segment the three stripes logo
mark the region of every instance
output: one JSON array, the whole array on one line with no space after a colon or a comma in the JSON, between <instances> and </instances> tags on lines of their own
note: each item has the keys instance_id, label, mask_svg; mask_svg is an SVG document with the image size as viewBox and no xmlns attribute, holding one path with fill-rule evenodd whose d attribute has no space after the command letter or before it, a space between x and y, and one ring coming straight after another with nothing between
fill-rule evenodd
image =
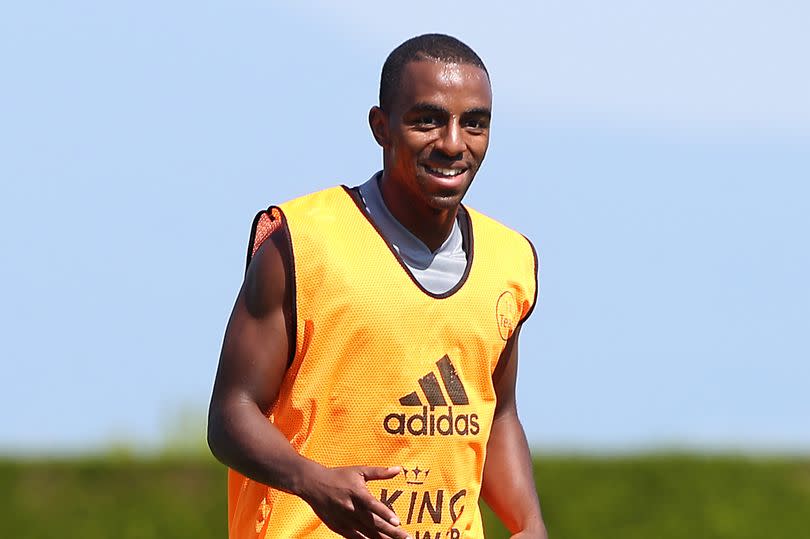
<instances>
[{"instance_id":1,"label":"three stripes logo","mask_svg":"<svg viewBox=\"0 0 810 539\"><path fill-rule=\"evenodd\" d=\"M427 402L422 400L418 391L414 391L400 398L399 402L407 411L419 408L415 413L390 413L384 418L383 425L388 433L394 435L433 436L468 435L477 435L480 431L477 413L459 413L452 408L469 405L469 399L463 384L448 356L446 355L436 362L442 381L441 386L434 372L430 372L417 381ZM450 401L449 405L442 389L442 385ZM446 406L446 410L435 410Z\"/></svg>"}]
</instances>

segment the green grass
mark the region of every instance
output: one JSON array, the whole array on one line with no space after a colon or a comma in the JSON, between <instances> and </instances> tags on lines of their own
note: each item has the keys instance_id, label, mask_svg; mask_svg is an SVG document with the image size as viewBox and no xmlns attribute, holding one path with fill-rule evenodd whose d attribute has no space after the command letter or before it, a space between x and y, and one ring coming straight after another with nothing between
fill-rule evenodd
<instances>
[{"instance_id":1,"label":"green grass","mask_svg":"<svg viewBox=\"0 0 810 539\"><path fill-rule=\"evenodd\" d=\"M782 459L686 456L640 456L616 458L540 456L535 469L545 517L552 539L603 538L642 539L693 538L710 539L797 538L810 536L810 459ZM23 461L6 459L0 461L0 537L81 539L226 538L226 479L224 467L207 458L178 456L159 459L101 458ZM493 519L487 518L487 538L509 537Z\"/></svg>"},{"instance_id":2,"label":"green grass","mask_svg":"<svg viewBox=\"0 0 810 539\"><path fill-rule=\"evenodd\" d=\"M620 458L541 458L535 465L535 475L546 522L552 538L611 538L633 539L696 538L706 539L789 538L810 537L810 459L751 459L735 457L664 456L645 456ZM499 528L492 526L488 537L509 537Z\"/></svg>"}]
</instances>

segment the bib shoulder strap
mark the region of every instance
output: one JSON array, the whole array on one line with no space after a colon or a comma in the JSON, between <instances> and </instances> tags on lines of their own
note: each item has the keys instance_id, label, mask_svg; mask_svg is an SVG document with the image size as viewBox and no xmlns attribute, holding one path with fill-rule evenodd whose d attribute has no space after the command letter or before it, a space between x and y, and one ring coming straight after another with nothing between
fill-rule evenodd
<instances>
[{"instance_id":1,"label":"bib shoulder strap","mask_svg":"<svg viewBox=\"0 0 810 539\"><path fill-rule=\"evenodd\" d=\"M252 258L265 240L278 230L282 228L284 223L283 214L277 206L270 206L268 209L259 211L254 218L251 227L247 251L245 270L246 272Z\"/></svg>"}]
</instances>

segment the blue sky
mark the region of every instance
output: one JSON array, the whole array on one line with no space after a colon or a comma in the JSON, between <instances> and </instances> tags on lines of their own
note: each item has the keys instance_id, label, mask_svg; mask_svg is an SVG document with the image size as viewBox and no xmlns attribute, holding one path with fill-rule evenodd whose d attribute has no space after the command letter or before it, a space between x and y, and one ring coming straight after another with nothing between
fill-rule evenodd
<instances>
[{"instance_id":1,"label":"blue sky","mask_svg":"<svg viewBox=\"0 0 810 539\"><path fill-rule=\"evenodd\" d=\"M240 283L249 223L258 208L337 183L359 184L380 166L380 154L366 126L367 109L375 103L379 71L389 50L418 32L441 31L463 38L482 55L492 75L495 105L491 148L466 202L532 237L541 258L540 303L522 335L519 408L531 442L538 447L599 451L671 446L716 449L810 451L810 284L810 77L806 65L810 8L804 1L622 2L445 3L411 2L396 7L374 3L29 2L0 9L0 253L0 320L5 387L0 402L5 412L0 451L90 450L124 438L145 445L159 443L178 408L205 411L227 316Z\"/></svg>"}]
</instances>

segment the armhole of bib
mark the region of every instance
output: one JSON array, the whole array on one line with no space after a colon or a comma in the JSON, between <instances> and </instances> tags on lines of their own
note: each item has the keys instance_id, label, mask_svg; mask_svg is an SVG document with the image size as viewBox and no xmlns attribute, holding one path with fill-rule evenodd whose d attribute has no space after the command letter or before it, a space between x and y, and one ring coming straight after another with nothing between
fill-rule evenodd
<instances>
[{"instance_id":1,"label":"armhole of bib","mask_svg":"<svg viewBox=\"0 0 810 539\"><path fill-rule=\"evenodd\" d=\"M536 307L539 288L539 264L537 252L532 242L525 236L523 236L526 240L530 247L533 255L534 281L535 286L534 289L534 293L532 303L529 309L518 324L520 326L530 317Z\"/></svg>"},{"instance_id":2,"label":"armhole of bib","mask_svg":"<svg viewBox=\"0 0 810 539\"><path fill-rule=\"evenodd\" d=\"M295 359L298 346L297 288L295 265L295 259L291 235L283 211L277 206L270 206L266 210L262 210L257 213L252 222L246 257L245 274L253 257L263 243L275 233L280 233L284 235L287 254L282 254L282 258L286 259L285 270L289 297L290 321L292 328L292 334L288 336L292 338L287 365L288 370Z\"/></svg>"}]
</instances>

